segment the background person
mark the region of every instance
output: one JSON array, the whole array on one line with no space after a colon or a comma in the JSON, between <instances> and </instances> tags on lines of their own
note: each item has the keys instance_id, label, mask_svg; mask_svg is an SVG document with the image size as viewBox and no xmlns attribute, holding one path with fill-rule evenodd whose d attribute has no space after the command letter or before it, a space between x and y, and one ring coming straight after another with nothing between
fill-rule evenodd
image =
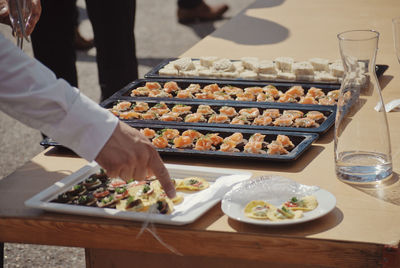
<instances>
[{"instance_id":1,"label":"background person","mask_svg":"<svg viewBox=\"0 0 400 268\"><path fill-rule=\"evenodd\" d=\"M198 20L214 20L222 18L222 15L227 11L229 7L225 4L211 5L206 4L203 0L178 0L177 2L178 8L177 13L178 21L181 23L187 23L192 22Z\"/></svg>"},{"instance_id":2,"label":"background person","mask_svg":"<svg viewBox=\"0 0 400 268\"><path fill-rule=\"evenodd\" d=\"M136 4L136 0L120 0L111 2L106 0L86 0L86 7L89 19L92 25L96 50L96 56L101 94L101 100L105 100L117 91L138 78L138 65L136 55L134 28ZM35 57L54 72L58 78L64 78L73 86L78 86L78 80L75 63L76 62L75 43L77 24L76 0L42 0L42 15L32 35L32 46Z\"/></svg>"}]
</instances>

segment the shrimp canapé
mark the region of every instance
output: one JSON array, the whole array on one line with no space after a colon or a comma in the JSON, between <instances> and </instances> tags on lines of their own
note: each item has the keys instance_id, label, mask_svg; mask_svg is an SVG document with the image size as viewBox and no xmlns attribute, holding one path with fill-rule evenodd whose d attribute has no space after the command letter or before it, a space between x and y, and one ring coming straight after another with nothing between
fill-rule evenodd
<instances>
[{"instance_id":1,"label":"shrimp canap\u00e9","mask_svg":"<svg viewBox=\"0 0 400 268\"><path fill-rule=\"evenodd\" d=\"M180 136L175 138L174 137L173 143L175 148L191 148L193 145L193 139L191 137L187 136Z\"/></svg>"},{"instance_id":2,"label":"shrimp canap\u00e9","mask_svg":"<svg viewBox=\"0 0 400 268\"><path fill-rule=\"evenodd\" d=\"M184 120L185 122L194 123L198 123L207 122L207 121L203 114L199 113L194 113L186 115Z\"/></svg>"},{"instance_id":3,"label":"shrimp canap\u00e9","mask_svg":"<svg viewBox=\"0 0 400 268\"><path fill-rule=\"evenodd\" d=\"M163 89L165 92L170 93L175 92L179 90L180 90L180 88L176 82L174 81L170 81L166 83L165 82Z\"/></svg>"},{"instance_id":4,"label":"shrimp canap\u00e9","mask_svg":"<svg viewBox=\"0 0 400 268\"><path fill-rule=\"evenodd\" d=\"M196 141L196 143L194 149L197 150L205 151L210 150L214 150L212 141L209 137L205 136L204 136L200 138Z\"/></svg>"},{"instance_id":5,"label":"shrimp canap\u00e9","mask_svg":"<svg viewBox=\"0 0 400 268\"><path fill-rule=\"evenodd\" d=\"M146 137L150 139L154 138L156 134L155 130L148 128L143 128L145 129L141 129L140 132Z\"/></svg>"},{"instance_id":6,"label":"shrimp canap\u00e9","mask_svg":"<svg viewBox=\"0 0 400 268\"><path fill-rule=\"evenodd\" d=\"M196 140L204 136L203 134L196 130L189 129L189 130L184 131L182 134L182 136L189 136L192 140Z\"/></svg>"},{"instance_id":7,"label":"shrimp canap\u00e9","mask_svg":"<svg viewBox=\"0 0 400 268\"><path fill-rule=\"evenodd\" d=\"M229 117L233 117L237 115L237 113L235 109L235 108L227 106L224 106L219 109L220 114L221 114L225 115Z\"/></svg>"},{"instance_id":8,"label":"shrimp canap\u00e9","mask_svg":"<svg viewBox=\"0 0 400 268\"><path fill-rule=\"evenodd\" d=\"M180 135L180 132L176 129L162 129L160 132L160 136L162 136L169 140L171 140Z\"/></svg>"},{"instance_id":9,"label":"shrimp canap\u00e9","mask_svg":"<svg viewBox=\"0 0 400 268\"><path fill-rule=\"evenodd\" d=\"M161 149L163 148L167 148L169 144L168 143L168 139L166 137L162 136L156 136L156 137L152 139L152 144L156 147Z\"/></svg>"},{"instance_id":10,"label":"shrimp canap\u00e9","mask_svg":"<svg viewBox=\"0 0 400 268\"><path fill-rule=\"evenodd\" d=\"M276 141L281 143L284 148L291 149L295 147L293 143L288 136L284 135L278 135L276 139Z\"/></svg>"}]
</instances>

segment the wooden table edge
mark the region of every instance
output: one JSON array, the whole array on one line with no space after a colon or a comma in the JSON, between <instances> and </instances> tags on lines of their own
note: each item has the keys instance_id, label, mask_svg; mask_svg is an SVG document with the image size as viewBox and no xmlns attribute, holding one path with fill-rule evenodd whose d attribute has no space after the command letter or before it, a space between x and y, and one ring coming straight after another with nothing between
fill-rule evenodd
<instances>
[{"instance_id":1,"label":"wooden table edge","mask_svg":"<svg viewBox=\"0 0 400 268\"><path fill-rule=\"evenodd\" d=\"M388 265L387 261L400 263L398 250L386 245L362 242L344 241L338 241L301 237L268 236L251 233L234 233L217 231L197 230L189 230L173 226L158 226L153 230L163 242L184 256L197 256L223 258L233 258L251 261L263 261L267 263L292 264L300 263L311 265L343 267L397 267ZM137 235L141 229L141 225L135 224L118 225L108 224L100 224L40 219L0 218L0 241L14 243L42 244L57 246L82 247L93 250L100 249L106 249L110 251L119 251L144 252L158 254L174 254L158 241L150 232L146 231L137 239ZM101 240L101 236L91 236L92 232L108 232L106 240ZM235 255L231 256L234 250Z\"/></svg>"}]
</instances>

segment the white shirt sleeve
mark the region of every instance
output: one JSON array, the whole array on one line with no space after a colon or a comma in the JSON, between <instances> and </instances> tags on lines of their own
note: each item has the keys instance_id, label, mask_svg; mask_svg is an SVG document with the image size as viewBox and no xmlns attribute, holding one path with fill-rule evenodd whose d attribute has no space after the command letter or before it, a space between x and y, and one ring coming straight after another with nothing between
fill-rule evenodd
<instances>
[{"instance_id":1,"label":"white shirt sleeve","mask_svg":"<svg viewBox=\"0 0 400 268\"><path fill-rule=\"evenodd\" d=\"M57 79L53 73L38 61L25 54L2 35L0 33L0 110L27 125L40 131L76 152L80 156L90 161L94 160L97 155L112 134L118 122L116 117L80 92L62 79Z\"/></svg>"}]
</instances>

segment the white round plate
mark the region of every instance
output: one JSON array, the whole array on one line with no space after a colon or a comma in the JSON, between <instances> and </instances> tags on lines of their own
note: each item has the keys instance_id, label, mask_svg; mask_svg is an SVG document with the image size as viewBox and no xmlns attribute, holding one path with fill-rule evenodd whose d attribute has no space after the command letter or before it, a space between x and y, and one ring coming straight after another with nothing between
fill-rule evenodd
<instances>
[{"instance_id":1,"label":"white round plate","mask_svg":"<svg viewBox=\"0 0 400 268\"><path fill-rule=\"evenodd\" d=\"M223 197L221 207L224 213L232 219L247 223L259 225L274 226L297 224L313 220L321 217L332 211L336 205L336 199L334 195L327 191L316 186L311 186L300 184L292 180L279 176L271 175L262 177L252 180L247 180L236 185ZM259 220L246 217L244 213L245 206L252 200L263 200L278 207L295 196L298 197L306 196L307 195L313 195L317 198L318 204L317 208L311 211L304 212L302 218L277 221L263 220Z\"/></svg>"}]
</instances>

